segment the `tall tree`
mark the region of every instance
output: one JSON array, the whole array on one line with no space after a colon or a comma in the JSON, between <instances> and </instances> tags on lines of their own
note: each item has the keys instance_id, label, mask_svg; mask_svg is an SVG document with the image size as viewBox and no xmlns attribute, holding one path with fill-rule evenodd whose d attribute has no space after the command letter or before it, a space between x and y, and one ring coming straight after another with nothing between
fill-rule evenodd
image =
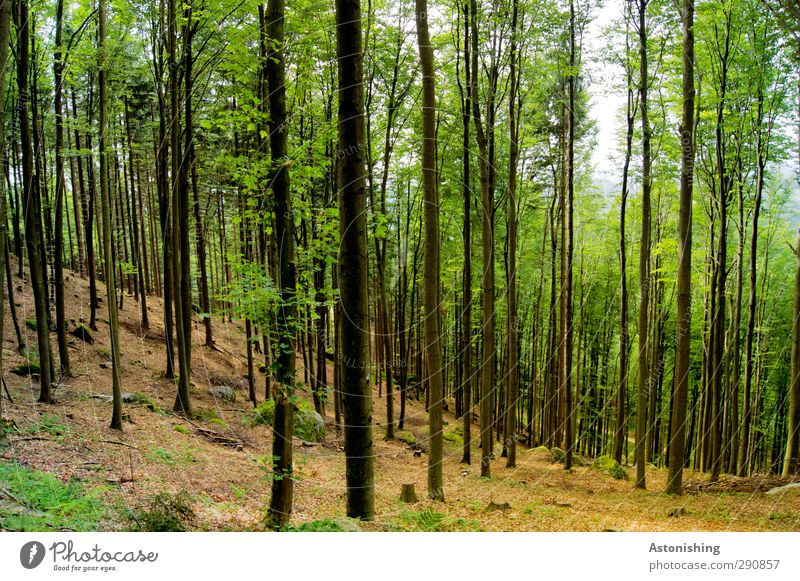
<instances>
[{"instance_id":1,"label":"tall tree","mask_svg":"<svg viewBox=\"0 0 800 581\"><path fill-rule=\"evenodd\" d=\"M4 292L5 287L2 283L2 277L8 267L10 274L10 266L6 262L8 253L7 248L7 226L6 181L0 178L0 344L4 344L5 299ZM8 57L10 38L11 4L9 0L0 3L0 95L5 95L6 85L6 78L8 70ZM3 391L5 383L3 373L3 350L0 348L0 444L4 443L5 437ZM0 152L6 152L5 131L0 129ZM0 128L5 128L6 114L5 106L1 106L0 111Z\"/></svg>"},{"instance_id":2,"label":"tall tree","mask_svg":"<svg viewBox=\"0 0 800 581\"><path fill-rule=\"evenodd\" d=\"M645 449L647 421L647 406L650 386L649 382L650 374L648 340L650 333L649 328L650 282L651 194L652 185L651 130L649 115L648 92L649 77L648 68L648 33L646 15L649 0L638 0L638 23L640 66L640 87L639 85L642 130L642 210L640 256L639 265L640 293L638 339L639 344L638 359L637 423L636 430L635 460L636 464L636 488L646 488L645 463Z\"/></svg>"},{"instance_id":3,"label":"tall tree","mask_svg":"<svg viewBox=\"0 0 800 581\"><path fill-rule=\"evenodd\" d=\"M792 324L792 365L789 397L790 401L787 445L783 465L783 475L792 475L800 471L800 233L794 250L797 260L797 266L795 278L794 301Z\"/></svg>"},{"instance_id":4,"label":"tall tree","mask_svg":"<svg viewBox=\"0 0 800 581\"><path fill-rule=\"evenodd\" d=\"M67 376L71 375L69 353L67 341L64 295L63 251L64 243L64 205L65 191L64 154L63 78L65 50L62 42L63 16L64 7L63 0L58 0L56 7L56 21L54 59L54 77L55 147L55 177L56 181L55 196L55 248L54 257L56 327L59 356L59 365L61 374Z\"/></svg>"},{"instance_id":5,"label":"tall tree","mask_svg":"<svg viewBox=\"0 0 800 581\"><path fill-rule=\"evenodd\" d=\"M111 424L112 429L122 430L122 413L121 368L118 308L116 297L116 286L114 264L114 255L112 249L112 232L111 197L109 189L108 133L109 129L107 109L108 109L108 76L109 56L107 52L106 37L106 0L100 0L98 6L98 55L99 109L98 119L100 180L100 191L103 222L104 271L111 343L112 386L113 408Z\"/></svg>"},{"instance_id":6,"label":"tall tree","mask_svg":"<svg viewBox=\"0 0 800 581\"><path fill-rule=\"evenodd\" d=\"M42 229L39 183L34 171L34 157L29 110L31 100L29 90L30 58L30 24L28 0L21 0L17 2L15 14L15 25L17 32L17 68L16 73L19 99L17 103L20 132L23 202L23 210L25 226L25 237L29 266L31 286L33 290L35 307L37 340L39 355L40 377L39 375L40 388L39 403L53 403L52 382L52 353L49 338L49 313L48 298L45 280L46 261Z\"/></svg>"},{"instance_id":7,"label":"tall tree","mask_svg":"<svg viewBox=\"0 0 800 581\"><path fill-rule=\"evenodd\" d=\"M339 92L338 115L339 151L346 152L339 161L339 205L340 245L337 265L342 315L340 325L342 366L341 371L341 390L344 421L348 516L370 520L374 519L374 454L372 425L372 397L370 380L367 372L369 361L369 314L368 310L366 197L364 146L365 142L361 0L336 0L336 27Z\"/></svg>"},{"instance_id":8,"label":"tall tree","mask_svg":"<svg viewBox=\"0 0 800 581\"><path fill-rule=\"evenodd\" d=\"M511 468L516 466L517 403L519 398L518 324L517 299L517 286L516 282L517 272L517 174L519 129L517 118L517 83L518 44L517 39L518 0L514 0L512 11L509 91L509 166L508 189L508 238L507 339L508 382L506 416L506 427L507 457L506 466Z\"/></svg>"},{"instance_id":9,"label":"tall tree","mask_svg":"<svg viewBox=\"0 0 800 581\"><path fill-rule=\"evenodd\" d=\"M680 127L681 153L680 202L678 234L678 262L675 369L672 402L669 453L669 467L666 491L672 494L682 494L682 480L685 461L686 437L686 411L688 395L691 336L691 275L692 227L692 201L694 170L694 125L695 103L694 66L694 0L683 0L681 15L683 40L682 61L682 117Z\"/></svg>"},{"instance_id":10,"label":"tall tree","mask_svg":"<svg viewBox=\"0 0 800 581\"><path fill-rule=\"evenodd\" d=\"M436 103L433 48L429 37L427 0L416 0L416 26L422 74L422 106L423 128L422 159L425 234L424 249L424 283L425 337L429 390L429 428L430 442L428 472L428 496L434 500L444 501L442 473L443 421L442 415L443 393L443 366L440 340L441 334L439 303L440 268L439 209L436 157L437 152L436 129Z\"/></svg>"},{"instance_id":11,"label":"tall tree","mask_svg":"<svg viewBox=\"0 0 800 581\"><path fill-rule=\"evenodd\" d=\"M288 131L286 125L287 114L286 103L284 41L285 43L285 0L269 0L267 11L267 33L271 48L266 63L270 113L269 121L272 168L270 181L274 197L276 224L275 234L277 245L277 283L281 296L277 320L279 340L278 351L275 362L277 366L273 395L275 402L275 409L272 451L273 459L273 471L272 490L269 511L274 524L281 525L289 521L292 509L293 482L292 443L294 407L295 359L294 341L296 336L295 257L293 222L290 200L290 178L287 160Z\"/></svg>"},{"instance_id":12,"label":"tall tree","mask_svg":"<svg viewBox=\"0 0 800 581\"><path fill-rule=\"evenodd\" d=\"M463 417L463 453L461 463L471 464L472 384L472 278L471 263L472 257L471 222L472 198L470 161L471 157L470 144L470 121L472 114L472 89L470 59L470 49L469 2L465 1L463 7L464 28L463 32L464 38L463 59L465 75L462 104L462 176L463 228L462 305L461 329L462 333L460 353L462 358L462 381L461 390Z\"/></svg>"},{"instance_id":13,"label":"tall tree","mask_svg":"<svg viewBox=\"0 0 800 581\"><path fill-rule=\"evenodd\" d=\"M617 393L614 447L614 459L621 463L626 436L629 357L629 307L627 280L626 210L628 195L630 165L636 112L638 105L634 95L633 75L634 65L630 56L630 24L632 0L626 0L624 15L626 27L624 61L626 85L626 121L625 158L623 166L619 224L620 228L620 344L619 385Z\"/></svg>"}]
</instances>

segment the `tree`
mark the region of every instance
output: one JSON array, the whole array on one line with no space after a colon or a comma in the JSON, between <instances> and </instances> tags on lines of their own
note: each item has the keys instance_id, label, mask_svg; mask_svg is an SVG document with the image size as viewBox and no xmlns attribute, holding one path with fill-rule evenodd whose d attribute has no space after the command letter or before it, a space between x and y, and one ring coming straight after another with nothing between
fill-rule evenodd
<instances>
[{"instance_id":1,"label":"tree","mask_svg":"<svg viewBox=\"0 0 800 581\"><path fill-rule=\"evenodd\" d=\"M787 445L783 466L783 475L791 475L800 471L800 235L798 235L797 245L794 249L798 262L795 279L794 300L792 327L792 367L790 383L790 402Z\"/></svg>"},{"instance_id":2,"label":"tree","mask_svg":"<svg viewBox=\"0 0 800 581\"><path fill-rule=\"evenodd\" d=\"M115 271L113 262L112 241L111 197L109 191L108 138L109 129L107 116L108 98L107 94L108 54L106 50L106 0L100 0L98 7L98 40L99 126L98 130L99 136L100 190L103 221L104 273L107 291L107 300L111 345L112 384L113 410L111 424L112 429L122 430L121 360L120 355L118 308L116 297Z\"/></svg>"},{"instance_id":3,"label":"tree","mask_svg":"<svg viewBox=\"0 0 800 581\"><path fill-rule=\"evenodd\" d=\"M59 355L59 363L61 374L67 376L71 375L66 332L66 323L64 311L63 254L60 250L64 245L64 229L63 225L65 188L63 152L64 146L63 101L63 85L64 49L62 41L63 15L63 0L58 0L56 7L56 22L54 60L54 82L55 90L54 99L55 121L55 166L56 180L55 203L55 247L57 250L54 255L56 326Z\"/></svg>"},{"instance_id":4,"label":"tree","mask_svg":"<svg viewBox=\"0 0 800 581\"><path fill-rule=\"evenodd\" d=\"M440 341L441 333L439 306L440 267L439 262L439 204L437 186L436 149L436 103L433 48L429 38L427 0L416 0L416 20L418 43L422 73L423 142L422 147L422 164L424 199L425 238L424 247L425 338L430 396L429 411L429 426L430 444L428 474L428 495L432 500L444 501L442 474L443 421L442 416L443 391L442 384L443 367Z\"/></svg>"},{"instance_id":5,"label":"tree","mask_svg":"<svg viewBox=\"0 0 800 581\"><path fill-rule=\"evenodd\" d=\"M6 262L7 250L7 226L8 222L6 200L6 190L4 180L0 180L0 344L4 341L5 294L1 276L8 266ZM2 2L0 6L0 94L5 94L10 36L11 2ZM3 350L0 348L0 444L4 444L5 434L3 392L5 381L3 375ZM0 130L0 152L6 152L5 131ZM4 128L6 119L6 107L0 107L0 128Z\"/></svg>"},{"instance_id":6,"label":"tree","mask_svg":"<svg viewBox=\"0 0 800 581\"><path fill-rule=\"evenodd\" d=\"M370 520L374 518L374 456L372 426L372 404L371 387L367 371L369 359L369 318L367 300L367 235L365 194L364 127L363 63L360 0L336 0L337 54L339 87L338 115L339 150L345 152L339 164L339 201L340 247L337 265L342 315L340 326L342 365L342 403L344 415L347 497L347 516Z\"/></svg>"},{"instance_id":7,"label":"tree","mask_svg":"<svg viewBox=\"0 0 800 581\"><path fill-rule=\"evenodd\" d=\"M508 281L507 298L508 304L507 329L508 385L506 415L507 467L511 468L516 466L517 403L519 396L518 327L516 271L517 271L517 200L516 189L519 129L517 118L517 60L517 38L518 0L514 0L512 12L509 89L509 168L508 191Z\"/></svg>"},{"instance_id":8,"label":"tree","mask_svg":"<svg viewBox=\"0 0 800 581\"><path fill-rule=\"evenodd\" d=\"M628 318L627 255L625 230L626 222L626 209L628 194L630 165L636 112L638 105L634 97L633 73L634 65L630 56L630 36L631 0L626 0L624 17L626 26L624 62L626 85L626 119L625 158L623 166L619 223L620 227L620 334L619 341L620 361L619 384L616 405L616 419L614 445L614 459L621 464L626 435L628 377L629 363L629 322Z\"/></svg>"},{"instance_id":9,"label":"tree","mask_svg":"<svg viewBox=\"0 0 800 581\"><path fill-rule=\"evenodd\" d=\"M681 15L683 39L682 66L682 117L680 127L681 153L680 206L678 233L678 264L676 332L676 349L669 452L669 468L666 492L672 494L682 494L682 479L685 462L686 436L686 411L688 392L691 337L691 269L692 233L692 198L694 174L694 125L695 103L694 68L694 0L683 0Z\"/></svg>"},{"instance_id":10,"label":"tree","mask_svg":"<svg viewBox=\"0 0 800 581\"><path fill-rule=\"evenodd\" d=\"M638 337L639 344L638 355L638 370L637 417L635 456L636 466L636 488L646 488L645 463L645 444L647 433L647 405L650 387L649 382L650 375L648 341L649 335L650 276L651 198L652 181L651 168L651 128L649 119L648 96L648 86L649 82L648 67L647 27L646 12L649 0L638 0L638 23L640 66L640 99L642 134L642 164L643 168L642 187L642 207L640 256L639 265L640 293Z\"/></svg>"},{"instance_id":11,"label":"tree","mask_svg":"<svg viewBox=\"0 0 800 581\"><path fill-rule=\"evenodd\" d=\"M267 75L270 113L269 122L272 165L271 180L276 220L275 236L278 248L277 282L281 295L281 303L278 310L278 353L275 363L277 367L276 376L277 381L274 387L275 413L272 450L273 458L273 470L272 491L269 510L274 525L282 525L289 521L292 508L293 480L292 455L292 442L294 407L293 399L295 378L295 351L293 343L296 335L295 258L293 220L290 202L289 168L286 162L287 152L285 67L284 56L284 32L285 0L269 0L267 12L267 33L270 43L271 50L267 60Z\"/></svg>"},{"instance_id":12,"label":"tree","mask_svg":"<svg viewBox=\"0 0 800 581\"><path fill-rule=\"evenodd\" d=\"M30 39L30 25L28 0L20 0L15 15L15 23L17 31L17 53L18 119L20 131L23 201L23 210L25 226L25 241L27 249L31 285L33 290L36 316L36 327L40 374L40 390L39 403L53 403L52 382L52 355L49 337L49 309L45 278L46 263L42 230L39 182L34 173L34 154L32 145L31 122L29 115L30 95L29 91Z\"/></svg>"}]
</instances>

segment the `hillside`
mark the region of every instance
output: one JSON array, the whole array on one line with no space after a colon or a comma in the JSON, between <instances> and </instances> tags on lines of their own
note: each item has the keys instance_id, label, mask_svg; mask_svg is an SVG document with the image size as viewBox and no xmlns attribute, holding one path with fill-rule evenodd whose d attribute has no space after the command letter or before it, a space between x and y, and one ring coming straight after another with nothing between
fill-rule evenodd
<instances>
[{"instance_id":1,"label":"hillside","mask_svg":"<svg viewBox=\"0 0 800 581\"><path fill-rule=\"evenodd\" d=\"M268 425L246 426L253 406L246 400L244 336L241 324L213 321L217 349L202 347L202 327L195 321L192 394L197 416L191 420L172 414L175 386L163 378L164 353L161 299L148 297L151 331L139 333L137 303L126 295L121 317L123 391L130 394L123 434L109 429L110 396L109 341L102 302L93 345L71 336L70 344L74 376L63 381L55 391L56 404L37 404L38 386L35 378L8 372L30 360L17 353L10 314L6 308L4 344L5 376L14 403L6 402L6 415L16 427L8 435L10 446L0 451L0 529L85 529L118 530L153 526L149 519L174 518L176 526L199 530L257 530L270 496L264 467L271 452L271 430ZM492 465L493 479L481 479L479 465L462 466L459 421L446 412L444 478L446 503L434 503L424 498L428 457L402 441L383 441L384 401L375 394L376 522L357 525L364 530L662 531L667 530L737 531L800 530L800 494L765 494L781 480L756 477L746 480L727 477L710 489L702 483L700 475L689 473L688 495L678 498L662 495L666 471L652 468L647 477L651 491L634 490L631 482L584 464L567 473L547 449L520 450L517 469L509 470L499 457ZM292 521L296 526L325 519L342 526L345 507L343 440L334 427L332 404L327 406L325 441L314 445L295 439L295 501ZM88 281L70 272L65 281L70 330L88 321ZM33 318L31 292L20 279L14 277L17 307L31 360L35 360L35 334L23 321ZM411 401L403 440L425 443L427 418L423 404ZM236 388L236 401L226 403L209 394L210 387L224 384ZM398 501L402 483L415 483L420 501L414 505ZM258 395L263 399L263 374ZM54 499L62 489L69 493Z\"/></svg>"}]
</instances>

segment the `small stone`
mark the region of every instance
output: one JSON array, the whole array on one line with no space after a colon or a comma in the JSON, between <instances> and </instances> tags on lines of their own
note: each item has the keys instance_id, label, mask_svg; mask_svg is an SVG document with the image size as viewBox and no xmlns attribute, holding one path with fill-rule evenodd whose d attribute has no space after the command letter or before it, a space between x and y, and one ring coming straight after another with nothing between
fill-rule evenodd
<instances>
[{"instance_id":1,"label":"small stone","mask_svg":"<svg viewBox=\"0 0 800 581\"><path fill-rule=\"evenodd\" d=\"M484 509L487 511L505 511L510 509L511 507L508 502L504 502L498 503L494 501L490 501L489 505Z\"/></svg>"},{"instance_id":2,"label":"small stone","mask_svg":"<svg viewBox=\"0 0 800 581\"><path fill-rule=\"evenodd\" d=\"M220 386L215 386L208 390L209 394L218 399L231 403L235 402L236 396L234 388L230 386L222 385L218 385Z\"/></svg>"}]
</instances>

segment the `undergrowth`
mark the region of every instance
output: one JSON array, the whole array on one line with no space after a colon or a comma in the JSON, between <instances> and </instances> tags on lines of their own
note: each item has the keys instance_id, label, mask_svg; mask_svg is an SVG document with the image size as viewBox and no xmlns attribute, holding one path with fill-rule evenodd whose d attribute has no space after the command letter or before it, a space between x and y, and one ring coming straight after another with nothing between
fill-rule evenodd
<instances>
[{"instance_id":1,"label":"undergrowth","mask_svg":"<svg viewBox=\"0 0 800 581\"><path fill-rule=\"evenodd\" d=\"M51 474L27 468L16 463L0 461L0 530L19 531L50 531L59 530L82 531L95 531L99 522L106 512L106 508L97 497L103 488L86 491L79 481L71 480L64 484Z\"/></svg>"}]
</instances>

